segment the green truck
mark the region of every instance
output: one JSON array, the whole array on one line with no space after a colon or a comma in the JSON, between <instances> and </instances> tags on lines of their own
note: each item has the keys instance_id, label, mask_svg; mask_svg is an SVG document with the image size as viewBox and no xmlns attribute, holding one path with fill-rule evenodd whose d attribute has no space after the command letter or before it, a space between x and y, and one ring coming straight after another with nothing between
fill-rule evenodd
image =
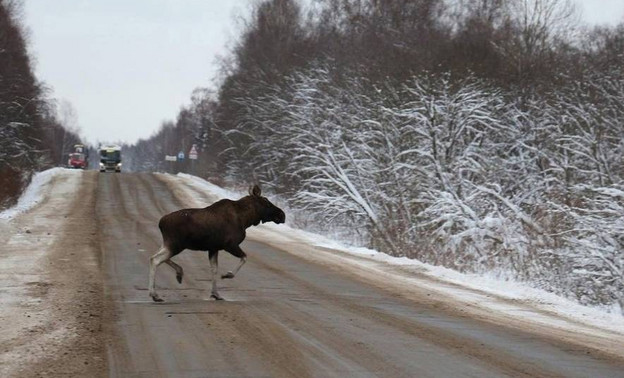
<instances>
[{"instance_id":1,"label":"green truck","mask_svg":"<svg viewBox=\"0 0 624 378\"><path fill-rule=\"evenodd\" d=\"M105 172L110 171L121 172L122 164L121 151L121 147L117 146L104 146L99 148L100 158L99 168L100 172Z\"/></svg>"}]
</instances>

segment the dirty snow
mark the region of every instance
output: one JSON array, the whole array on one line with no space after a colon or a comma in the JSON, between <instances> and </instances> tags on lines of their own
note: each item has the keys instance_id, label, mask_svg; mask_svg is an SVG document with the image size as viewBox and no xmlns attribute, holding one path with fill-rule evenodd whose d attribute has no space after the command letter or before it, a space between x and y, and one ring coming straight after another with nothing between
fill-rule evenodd
<instances>
[{"instance_id":1,"label":"dirty snow","mask_svg":"<svg viewBox=\"0 0 624 378\"><path fill-rule=\"evenodd\" d=\"M213 184L205 180L193 175L182 173L178 173L177 176L182 178L193 185L196 189L203 190L214 196L218 197L220 199L231 199L235 200L246 194L242 194L235 191L229 190Z\"/></svg>"},{"instance_id":2,"label":"dirty snow","mask_svg":"<svg viewBox=\"0 0 624 378\"><path fill-rule=\"evenodd\" d=\"M289 245L288 252L299 255L304 258L311 258L300 252L304 245L316 247L314 259L320 256L338 263L355 265L371 273L403 280L425 289L445 295L467 305L479 307L514 317L523 317L531 321L558 328L575 329L585 332L592 332L591 327L600 328L608 334L612 332L624 335L624 316L604 308L587 307L573 301L519 282L481 275L465 274L446 268L423 263L419 261L403 257L394 257L381 252L365 248L349 246L324 236L292 228L286 225L265 224L248 230L248 236L269 240L277 246L281 243ZM224 198L237 199L245 195L219 187L200 178L186 174L179 174L176 176L164 175L167 179L179 180L189 188L187 195L198 206L205 206L205 198L197 198L197 193L202 193L213 200ZM397 269L386 269L391 267L400 268L396 274ZM289 248L293 246L301 246L302 248Z\"/></svg>"},{"instance_id":3,"label":"dirty snow","mask_svg":"<svg viewBox=\"0 0 624 378\"><path fill-rule=\"evenodd\" d=\"M68 175L73 174L79 174L79 172L65 169L63 168L52 168L44 171L36 173L32 178L31 182L19 199L17 204L15 206L1 212L0 213L0 219L11 219L18 215L27 211L42 201L45 189L53 178L57 175L62 174Z\"/></svg>"},{"instance_id":4,"label":"dirty snow","mask_svg":"<svg viewBox=\"0 0 624 378\"><path fill-rule=\"evenodd\" d=\"M59 221L68 211L82 178L81 173L60 168L54 168L43 172L37 173L15 206L0 213L0 344L10 349L0 351L0 376L15 376L15 369L19 369L45 352L41 346L48 345L50 340L57 339L71 331L66 330L50 333L39 332L42 326L50 321L52 312L51 308L52 304L46 304L41 300L50 287L46 279L48 265L45 260L53 243L58 237L63 223Z\"/></svg>"}]
</instances>

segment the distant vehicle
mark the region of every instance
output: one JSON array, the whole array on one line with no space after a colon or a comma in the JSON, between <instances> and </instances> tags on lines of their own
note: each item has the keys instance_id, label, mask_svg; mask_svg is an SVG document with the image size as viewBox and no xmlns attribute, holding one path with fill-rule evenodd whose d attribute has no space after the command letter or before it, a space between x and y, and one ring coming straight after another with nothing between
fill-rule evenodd
<instances>
[{"instance_id":1,"label":"distant vehicle","mask_svg":"<svg viewBox=\"0 0 624 378\"><path fill-rule=\"evenodd\" d=\"M68 166L69 168L82 169L86 169L88 164L86 157L84 153L80 153L76 152L74 153L70 153L69 155Z\"/></svg>"},{"instance_id":2,"label":"distant vehicle","mask_svg":"<svg viewBox=\"0 0 624 378\"><path fill-rule=\"evenodd\" d=\"M118 146L102 146L99 151L100 155L100 159L99 168L100 172L105 172L110 171L121 172L122 163L121 154L121 148Z\"/></svg>"},{"instance_id":3,"label":"distant vehicle","mask_svg":"<svg viewBox=\"0 0 624 378\"><path fill-rule=\"evenodd\" d=\"M88 152L83 144L75 144L74 147L74 152L79 153L87 153L88 155Z\"/></svg>"}]
</instances>

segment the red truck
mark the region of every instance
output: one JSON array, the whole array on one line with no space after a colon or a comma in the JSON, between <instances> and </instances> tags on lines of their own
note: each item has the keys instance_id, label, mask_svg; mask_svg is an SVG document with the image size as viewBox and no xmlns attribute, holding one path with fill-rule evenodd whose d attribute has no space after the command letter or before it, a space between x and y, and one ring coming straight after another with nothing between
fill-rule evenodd
<instances>
[{"instance_id":1,"label":"red truck","mask_svg":"<svg viewBox=\"0 0 624 378\"><path fill-rule=\"evenodd\" d=\"M88 164L84 153L80 153L77 152L69 154L68 167L72 168L81 169L86 169Z\"/></svg>"}]
</instances>

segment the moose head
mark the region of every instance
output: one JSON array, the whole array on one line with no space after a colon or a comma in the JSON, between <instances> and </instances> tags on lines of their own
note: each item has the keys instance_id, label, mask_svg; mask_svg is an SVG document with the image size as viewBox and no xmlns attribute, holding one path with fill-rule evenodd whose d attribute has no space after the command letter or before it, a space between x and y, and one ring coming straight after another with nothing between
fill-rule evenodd
<instances>
[{"instance_id":1,"label":"moose head","mask_svg":"<svg viewBox=\"0 0 624 378\"><path fill-rule=\"evenodd\" d=\"M261 196L261 190L258 185L254 185L253 187L249 189L249 196L253 202L255 207L257 210L260 219L259 219L262 223L271 222L271 221L277 224L284 223L285 221L285 213L279 208L273 204L265 197Z\"/></svg>"}]
</instances>

